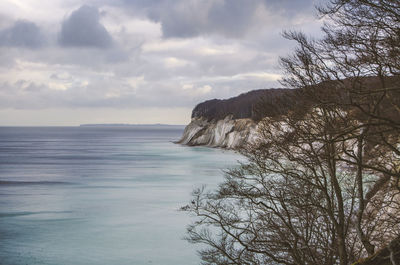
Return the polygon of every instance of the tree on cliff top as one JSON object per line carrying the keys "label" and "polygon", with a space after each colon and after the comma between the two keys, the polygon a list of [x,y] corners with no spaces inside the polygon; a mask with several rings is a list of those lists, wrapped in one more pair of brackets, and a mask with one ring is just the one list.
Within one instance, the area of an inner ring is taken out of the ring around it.
{"label": "tree on cliff top", "polygon": [[260,124],[260,142],[240,150],[249,160],[238,168],[227,172],[226,179],[217,191],[209,193],[200,190],[194,191],[194,202],[185,209],[195,214],[198,218],[188,229],[188,240],[194,243],[204,243],[209,247],[199,253],[205,264],[339,264],[344,265],[371,254],[394,238],[399,236],[400,214],[399,195],[400,165],[399,161],[400,107],[400,2],[395,0],[332,0],[327,6],[319,8],[320,14],[329,18],[330,23],[322,27],[325,34],[322,40],[313,40],[298,32],[286,32],[285,37],[297,41],[298,47],[292,56],[282,58],[281,62],[286,74],[282,82],[290,87],[301,89],[310,99],[311,104],[308,113],[300,117],[293,111],[278,121],[264,119]]}
{"label": "tree on cliff top", "polygon": [[[391,0],[332,0],[328,6],[319,8],[320,13],[328,17],[331,22],[323,27],[325,37],[320,40],[313,40],[298,32],[285,32],[285,37],[297,41],[299,45],[293,56],[281,59],[281,63],[286,71],[287,77],[283,79],[284,84],[304,90],[306,94],[311,96],[321,106],[333,105],[350,111],[353,117],[360,121],[358,133],[353,133],[351,137],[358,142],[358,154],[345,153],[352,159],[340,158],[357,168],[358,180],[358,208],[357,225],[358,235],[365,249],[369,254],[373,254],[375,250],[374,244],[361,226],[364,213],[373,196],[373,192],[392,179],[396,188],[400,189],[399,137],[400,133],[400,2]],[[315,96],[315,89],[322,89],[328,91],[338,91],[347,95],[346,101],[331,101],[319,96]],[[369,193],[364,194],[363,184],[366,169],[382,176]]]}
{"label": "tree on cliff top", "polygon": [[[349,118],[347,113],[336,109],[316,108],[300,120],[294,112],[276,121],[272,119],[263,120],[260,125],[262,136],[259,142],[241,150],[249,161],[238,168],[227,172],[226,180],[216,192],[208,193],[201,190],[196,191],[194,202],[188,209],[199,218],[188,230],[190,242],[207,244],[212,247],[200,253],[206,264],[347,264],[363,256],[364,252],[360,247],[357,231],[357,210],[359,201],[357,176],[353,167],[340,159],[347,156],[341,146],[346,145],[348,149],[356,149],[357,143],[342,131],[356,126],[357,121]],[[378,234],[383,238],[374,238],[374,242],[380,247],[384,244],[383,236],[395,237],[400,230],[399,205],[391,204],[392,209],[396,209],[395,216],[385,217],[372,211],[363,217],[361,224],[363,229],[367,229],[371,238]],[[390,201],[398,193],[387,193],[386,200]],[[370,175],[368,181],[376,181],[378,177]],[[377,222],[386,224],[378,227]]]}

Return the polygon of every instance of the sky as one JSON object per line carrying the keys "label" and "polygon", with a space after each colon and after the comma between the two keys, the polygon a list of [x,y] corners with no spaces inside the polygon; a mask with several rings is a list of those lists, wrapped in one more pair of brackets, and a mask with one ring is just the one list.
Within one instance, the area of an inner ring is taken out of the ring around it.
{"label": "sky", "polygon": [[72,126],[85,123],[174,124],[186,124],[190,122],[191,110],[200,102],[215,98],[229,98],[254,89],[282,87],[279,82],[282,71],[279,67],[279,56],[289,55],[296,44],[280,36],[284,30],[300,30],[312,36],[318,36],[322,23],[317,17],[314,6],[322,2],[315,0],[4,0],[0,3],[0,126]]}

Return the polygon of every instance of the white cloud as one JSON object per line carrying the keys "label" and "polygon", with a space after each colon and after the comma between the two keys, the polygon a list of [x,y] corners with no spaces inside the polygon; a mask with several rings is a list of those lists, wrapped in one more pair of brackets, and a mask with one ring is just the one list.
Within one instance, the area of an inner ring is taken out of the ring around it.
{"label": "white cloud", "polygon": [[213,56],[220,55],[231,55],[239,51],[238,50],[238,49],[234,47],[230,46],[224,46],[220,47],[204,46],[205,47],[201,47],[197,50],[200,55],[209,55]]}
{"label": "white cloud", "polygon": [[211,92],[212,91],[212,87],[209,85],[205,85],[201,87],[198,89],[199,94],[200,93],[203,94],[207,94]]}
{"label": "white cloud", "polygon": [[184,84],[183,86],[182,84],[182,89],[185,90],[189,90],[193,88],[195,86],[192,84]]}
{"label": "white cloud", "polygon": [[139,88],[137,87],[146,85],[147,82],[145,80],[143,75],[136,77],[131,77],[127,78],[127,81],[129,85],[133,88]]}
{"label": "white cloud", "polygon": [[249,73],[244,73],[232,76],[232,79],[236,80],[237,79],[243,80],[247,79],[252,78],[260,79],[268,81],[277,81],[281,79],[282,77],[282,75],[274,73],[262,72],[251,72]]}
{"label": "white cloud", "polygon": [[179,50],[189,47],[193,42],[192,40],[184,40],[186,39],[181,40],[177,39],[171,40],[172,39],[167,40],[161,39],[155,39],[157,40],[150,41],[144,44],[143,44],[142,48],[143,52],[167,52]]}
{"label": "white cloud", "polygon": [[[283,28],[303,28],[307,32],[316,32],[319,25],[308,11],[297,12],[301,5],[312,0],[291,1],[249,0],[248,6],[244,7],[239,0],[189,0],[192,6],[201,7],[185,13],[188,7],[187,0],[131,1],[89,0],[0,0],[0,31],[11,27],[20,19],[33,23],[49,42],[33,51],[28,45],[18,46],[10,40],[7,45],[0,46],[0,125],[13,122],[4,115],[14,115],[15,123],[22,124],[37,120],[37,124],[62,124],[73,124],[70,115],[74,115],[80,123],[95,122],[139,122],[146,119],[156,122],[173,121],[183,123],[197,103],[212,98],[228,98],[252,89],[278,87],[279,72],[277,68],[278,56],[288,54],[291,44],[279,36]],[[102,31],[98,35],[112,39],[112,44],[105,49],[96,48],[96,45],[74,45],[66,47],[56,43],[63,24],[84,4],[92,7],[95,12],[93,28]],[[123,112],[133,116],[127,121],[120,120]],[[171,110],[177,118],[172,121],[166,113]],[[57,114],[59,120],[53,119],[47,110]]]}
{"label": "white cloud", "polygon": [[180,59],[175,57],[169,57],[164,59],[164,63],[166,67],[171,68],[185,67],[185,66],[189,65],[189,62],[185,60]]}

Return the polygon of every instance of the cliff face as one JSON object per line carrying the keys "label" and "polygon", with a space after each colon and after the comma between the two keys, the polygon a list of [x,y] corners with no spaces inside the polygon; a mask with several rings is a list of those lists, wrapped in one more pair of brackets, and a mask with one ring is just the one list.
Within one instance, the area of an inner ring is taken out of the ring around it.
{"label": "cliff face", "polygon": [[[191,123],[187,126],[179,143],[192,146],[201,145],[234,149],[253,141],[257,138],[257,123],[263,117],[283,114],[288,108],[291,96],[298,92],[297,91],[288,89],[264,89],[249,92],[229,99],[223,100],[213,99],[199,104],[193,109]],[[270,108],[276,105],[285,97],[285,103],[276,108]],[[271,106],[267,109],[262,109],[258,108],[259,103],[268,103],[261,106]]]}
{"label": "cliff face", "polygon": [[219,147],[231,149],[237,148],[248,142],[250,142],[256,138],[257,132],[257,124],[252,120],[247,118],[243,119],[233,119],[232,114],[223,119],[208,121],[206,118],[202,117],[193,118],[190,124],[185,129],[182,138],[179,143],[192,146],[199,145],[203,145],[213,147]]}
{"label": "cliff face", "polygon": [[[380,81],[377,77],[365,77],[360,79],[346,79],[341,82],[324,82],[314,86],[309,87],[305,90],[293,89],[264,89],[251,91],[232,98],[223,100],[217,99],[208,100],[197,105],[192,112],[192,122],[187,126],[182,138],[179,142],[183,144],[192,145],[205,145],[215,147],[236,148],[253,139],[256,133],[257,123],[262,119],[266,117],[278,117],[286,114],[291,111],[300,118],[304,116],[313,106],[313,98],[325,103],[334,102],[340,102],[344,103],[349,102],[348,93],[341,87],[344,85],[352,89],[357,88],[367,89],[379,87]],[[393,92],[392,96],[388,102],[388,108],[381,109],[381,114],[386,113],[391,119],[395,119],[390,115],[397,114],[391,106],[398,106],[400,103],[400,96],[397,92]],[[399,77],[391,77],[385,80],[387,86],[398,86],[399,81]],[[355,109],[355,115],[363,120],[363,113],[359,113]]]}

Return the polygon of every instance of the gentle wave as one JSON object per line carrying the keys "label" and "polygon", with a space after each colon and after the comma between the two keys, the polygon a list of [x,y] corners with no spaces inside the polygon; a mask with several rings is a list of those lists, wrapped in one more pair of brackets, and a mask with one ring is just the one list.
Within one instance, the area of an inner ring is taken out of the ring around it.
{"label": "gentle wave", "polygon": [[25,216],[29,215],[46,214],[59,214],[68,213],[72,213],[72,211],[45,211],[35,212],[25,211],[23,212],[5,212],[1,213],[0,211],[0,218],[9,217]]}
{"label": "gentle wave", "polygon": [[75,184],[71,182],[55,181],[0,181],[0,186],[10,186],[29,185],[72,185]]}

